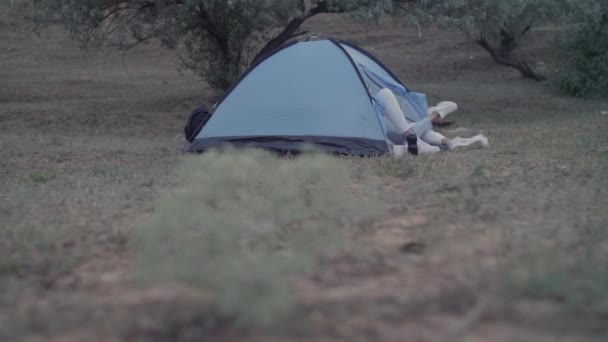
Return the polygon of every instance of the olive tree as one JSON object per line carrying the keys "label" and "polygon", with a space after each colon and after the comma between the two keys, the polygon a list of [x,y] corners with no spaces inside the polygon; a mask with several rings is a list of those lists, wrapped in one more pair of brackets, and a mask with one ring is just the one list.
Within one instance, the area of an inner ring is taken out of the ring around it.
{"label": "olive tree", "polygon": [[185,53],[182,57],[184,65],[195,72],[216,89],[225,90],[233,83],[247,66],[290,39],[305,34],[301,29],[302,24],[307,20],[321,13],[359,12],[365,16],[374,16],[387,10],[392,2],[387,0],[372,1],[368,0],[35,0],[39,9],[37,21],[42,24],[62,24],[84,47],[97,43],[128,49],[151,40],[158,40],[164,48],[174,49],[179,46],[185,47]]}
{"label": "olive tree", "polygon": [[534,71],[532,67],[517,55],[516,50],[525,35],[536,25],[542,24],[551,19],[563,15],[567,7],[566,3],[570,0],[428,0],[420,0],[399,5],[400,9],[411,18],[424,22],[432,22],[453,30],[457,30],[462,32],[490,54],[494,61],[502,65],[516,68],[524,77],[540,81],[546,78]]}

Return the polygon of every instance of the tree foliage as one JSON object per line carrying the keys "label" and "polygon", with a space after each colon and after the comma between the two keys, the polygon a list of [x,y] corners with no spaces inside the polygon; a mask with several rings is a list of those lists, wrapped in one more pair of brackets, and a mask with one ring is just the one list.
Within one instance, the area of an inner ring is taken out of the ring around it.
{"label": "tree foliage", "polygon": [[151,40],[159,40],[163,47],[173,49],[179,46],[185,47],[185,52],[182,56],[183,64],[203,78],[216,89],[226,90],[250,64],[289,40],[307,33],[301,30],[302,24],[307,20],[321,13],[349,13],[366,20],[375,18],[384,13],[403,14],[420,22],[434,22],[448,28],[462,31],[488,52],[497,63],[516,68],[523,76],[537,80],[545,79],[516,54],[516,49],[533,26],[563,14],[567,8],[564,4],[575,0],[323,0],[34,0],[40,9],[38,19],[42,23],[60,23],[85,46],[98,43],[126,49]]}
{"label": "tree foliage", "polygon": [[608,97],[608,2],[604,0],[584,0],[573,2],[571,17],[572,24],[569,37],[560,45],[566,55],[567,62],[565,69],[557,81],[559,88],[566,93],[576,96],[588,98],[599,97]]}
{"label": "tree foliage", "polygon": [[151,40],[159,40],[165,48],[173,49],[182,44],[187,49],[183,59],[184,65],[205,79],[216,89],[226,90],[249,64],[290,39],[305,34],[299,29],[305,21],[321,13],[338,13],[358,11],[361,15],[370,17],[385,10],[392,1],[350,0],[37,0],[41,10],[37,19],[41,23],[57,23],[62,25],[85,46],[96,43],[105,44],[127,49]]}
{"label": "tree foliage", "polygon": [[487,51],[497,63],[515,68],[525,77],[540,81],[544,79],[543,75],[538,74],[524,61],[517,56],[516,49],[520,44],[524,36],[536,25],[541,24],[547,20],[558,17],[563,14],[566,8],[564,0],[419,0],[401,7],[407,14],[425,22],[433,22],[453,30],[461,31]]}

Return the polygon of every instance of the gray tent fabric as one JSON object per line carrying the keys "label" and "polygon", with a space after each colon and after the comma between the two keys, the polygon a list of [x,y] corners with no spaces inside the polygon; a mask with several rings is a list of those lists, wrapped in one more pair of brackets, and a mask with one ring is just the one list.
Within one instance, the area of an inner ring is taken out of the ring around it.
{"label": "gray tent fabric", "polygon": [[240,147],[259,147],[284,152],[297,152],[310,146],[332,153],[368,156],[389,153],[393,142],[386,137],[389,129],[386,119],[373,97],[381,87],[398,88],[395,92],[403,100],[408,101],[408,89],[373,57],[351,44],[329,39],[293,43],[269,55],[246,73],[217,105],[210,120],[187,149],[192,152],[202,152],[208,149],[229,145]]}

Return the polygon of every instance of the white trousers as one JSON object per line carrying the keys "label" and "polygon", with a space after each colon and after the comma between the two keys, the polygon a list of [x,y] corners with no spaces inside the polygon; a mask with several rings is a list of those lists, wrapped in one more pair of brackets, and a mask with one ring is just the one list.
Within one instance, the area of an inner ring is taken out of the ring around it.
{"label": "white trousers", "polygon": [[[397,129],[401,135],[411,129],[422,140],[433,145],[441,146],[443,141],[446,137],[432,130],[432,124],[429,117],[421,120],[415,123],[408,123],[395,95],[390,89],[384,88],[376,95],[380,103],[384,108],[386,116]],[[432,113],[426,113],[429,115]]]}

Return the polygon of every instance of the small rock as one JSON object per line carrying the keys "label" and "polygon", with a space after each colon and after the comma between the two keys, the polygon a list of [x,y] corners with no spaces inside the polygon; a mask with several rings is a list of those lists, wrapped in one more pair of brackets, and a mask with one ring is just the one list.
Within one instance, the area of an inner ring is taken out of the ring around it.
{"label": "small rock", "polygon": [[426,245],[422,242],[415,241],[411,241],[402,245],[400,249],[401,252],[407,254],[422,254],[426,248]]}

